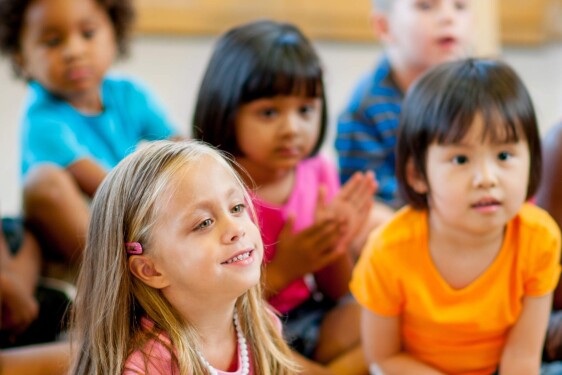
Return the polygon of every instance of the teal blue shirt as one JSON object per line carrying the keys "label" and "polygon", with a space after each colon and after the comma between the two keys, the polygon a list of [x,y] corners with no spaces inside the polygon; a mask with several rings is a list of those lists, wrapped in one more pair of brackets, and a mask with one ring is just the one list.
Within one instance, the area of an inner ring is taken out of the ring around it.
{"label": "teal blue shirt", "polygon": [[159,104],[146,88],[134,81],[118,77],[106,77],[102,83],[101,92],[103,111],[94,115],[83,114],[64,101],[48,92],[38,82],[31,82],[24,114],[23,125],[21,130],[22,174],[25,175],[33,166],[43,163],[52,163],[64,168],[81,159],[90,159],[109,171],[135,148],[141,140],[155,140],[168,138],[176,132]]}

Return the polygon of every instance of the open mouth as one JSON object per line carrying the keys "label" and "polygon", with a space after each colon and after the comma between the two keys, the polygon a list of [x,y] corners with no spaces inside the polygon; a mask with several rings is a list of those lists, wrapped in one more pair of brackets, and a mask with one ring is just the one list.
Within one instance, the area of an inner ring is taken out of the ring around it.
{"label": "open mouth", "polygon": [[456,38],[452,37],[444,37],[438,39],[438,44],[444,47],[451,47],[455,45],[456,45],[457,41]]}
{"label": "open mouth", "polygon": [[247,259],[252,255],[253,251],[254,250],[250,250],[243,253],[241,253],[221,263],[222,264],[231,264],[242,261]]}

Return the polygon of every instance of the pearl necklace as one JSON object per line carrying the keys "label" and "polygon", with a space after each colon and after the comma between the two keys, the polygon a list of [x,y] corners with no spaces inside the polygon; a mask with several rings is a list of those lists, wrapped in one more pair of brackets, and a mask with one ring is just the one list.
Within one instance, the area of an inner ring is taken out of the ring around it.
{"label": "pearl necklace", "polygon": [[[249,357],[246,340],[243,334],[239,325],[238,315],[237,312],[234,312],[233,320],[237,336],[238,351],[240,352],[240,361],[239,366],[241,369],[241,375],[249,375],[250,371]],[[211,375],[219,375],[218,371],[206,360],[201,352],[197,349],[197,353],[199,356],[201,361],[207,368],[210,374]]]}

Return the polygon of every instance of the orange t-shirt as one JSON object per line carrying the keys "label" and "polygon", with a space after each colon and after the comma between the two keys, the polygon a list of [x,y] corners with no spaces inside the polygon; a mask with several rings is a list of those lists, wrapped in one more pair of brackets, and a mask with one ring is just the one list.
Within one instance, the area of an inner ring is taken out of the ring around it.
{"label": "orange t-shirt", "polygon": [[377,314],[385,316],[399,316],[401,323],[401,339],[404,350],[416,358],[448,374],[461,375],[489,375],[497,369],[509,330],[517,320],[522,310],[522,297],[527,296],[543,296],[555,290],[560,272],[560,230],[552,218],[544,210],[526,203],[515,217],[508,223],[502,247],[496,258],[487,270],[468,286],[461,289],[453,289],[441,276],[432,261],[428,246],[428,220],[427,211],[417,211],[407,207],[400,210],[392,221],[372,234],[354,271],[350,286],[353,294],[360,304]]}

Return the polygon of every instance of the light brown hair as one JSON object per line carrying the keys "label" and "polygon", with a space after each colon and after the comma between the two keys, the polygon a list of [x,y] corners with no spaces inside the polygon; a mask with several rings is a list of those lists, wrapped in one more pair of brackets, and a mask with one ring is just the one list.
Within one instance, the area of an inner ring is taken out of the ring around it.
{"label": "light brown hair", "polygon": [[[207,370],[196,353],[199,337],[194,327],[185,322],[175,308],[165,299],[160,291],[150,287],[130,273],[124,243],[134,241],[149,245],[160,197],[175,173],[205,158],[211,157],[236,179],[247,195],[243,182],[225,158],[216,150],[202,143],[194,141],[177,142],[159,141],[151,144],[127,157],[107,176],[95,196],[92,207],[87,243],[77,285],[78,291],[73,313],[72,345],[73,349],[72,374],[121,374],[128,355],[141,348],[149,339],[157,339],[158,333],[165,332],[171,341],[172,365],[177,367],[181,374],[206,374]],[[263,301],[260,285],[256,285],[237,299],[236,305],[241,327],[248,343],[255,373],[266,375],[293,375],[295,367],[290,358],[290,352]],[[141,316],[148,316],[155,324],[156,332],[148,332],[140,327]],[[245,196],[252,213],[250,196]]]}

